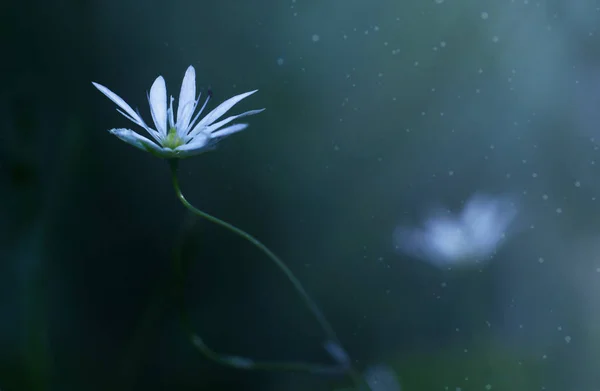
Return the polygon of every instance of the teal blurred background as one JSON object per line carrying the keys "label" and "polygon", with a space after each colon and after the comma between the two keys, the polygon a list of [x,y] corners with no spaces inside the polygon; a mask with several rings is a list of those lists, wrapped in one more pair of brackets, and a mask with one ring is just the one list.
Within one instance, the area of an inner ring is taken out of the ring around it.
{"label": "teal blurred background", "polygon": [[[235,224],[261,239],[286,261],[326,313],[359,370],[381,363],[395,369],[404,390],[600,390],[600,225],[598,151],[600,112],[600,2],[592,0],[552,1],[521,0],[173,1],[27,1],[0,4],[3,51],[0,109],[0,390],[328,390],[349,385],[343,378],[236,371],[211,364],[190,346],[179,326],[176,308],[167,292],[173,252],[179,248],[191,266],[187,283],[188,308],[198,333],[218,351],[265,359],[330,361],[323,349],[323,334],[283,276],[260,252],[223,229],[191,218],[173,194],[167,164],[112,137],[106,129],[131,125],[90,82],[96,81],[115,91],[149,120],[145,93],[158,75],[165,76],[168,90],[177,93],[187,65],[196,67],[198,88],[214,90],[212,106],[238,93],[258,88],[259,92],[235,107],[235,113],[266,106],[265,113],[248,118],[249,129],[221,143],[217,151],[181,162],[182,191],[194,205]],[[415,224],[434,203],[456,208],[472,193],[516,193],[521,210],[513,233],[489,264],[444,271],[394,251],[391,235],[398,224]]]}

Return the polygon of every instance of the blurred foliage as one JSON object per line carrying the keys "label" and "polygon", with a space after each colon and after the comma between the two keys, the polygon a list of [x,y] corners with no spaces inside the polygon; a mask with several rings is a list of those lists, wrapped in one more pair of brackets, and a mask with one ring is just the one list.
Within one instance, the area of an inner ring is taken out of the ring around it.
{"label": "blurred foliage", "polygon": [[[391,366],[396,371],[401,384],[401,389],[416,390],[445,390],[456,391],[487,390],[509,390],[524,391],[534,389],[545,389],[547,375],[545,366],[540,357],[524,357],[522,351],[507,348],[501,344],[484,341],[484,343],[476,345],[474,349],[456,348],[445,349],[427,353],[414,353],[395,359]],[[336,391],[349,391],[353,388],[341,388]],[[373,391],[381,391],[377,387]]]}

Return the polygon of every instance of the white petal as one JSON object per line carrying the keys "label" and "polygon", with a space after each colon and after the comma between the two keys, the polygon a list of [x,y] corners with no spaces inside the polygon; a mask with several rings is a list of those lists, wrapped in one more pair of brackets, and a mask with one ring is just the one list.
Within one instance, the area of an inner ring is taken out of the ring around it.
{"label": "white petal", "polygon": [[195,131],[197,133],[190,133],[190,136],[193,137],[200,132],[208,133],[212,133],[228,123],[236,119],[251,115],[257,114],[265,110],[264,108],[262,109],[248,111],[239,115],[231,116],[225,119],[215,123],[205,128],[196,128]]}
{"label": "white petal", "polygon": [[436,257],[452,260],[459,260],[466,257],[471,253],[472,247],[472,243],[470,243],[468,233],[466,233],[464,227],[455,220],[440,218],[427,221],[425,224],[425,228],[424,244],[427,252]]}
{"label": "white petal", "polygon": [[124,100],[114,93],[107,88],[97,83],[92,82],[93,85],[121,108],[125,111],[116,110],[131,121],[138,125],[142,127],[156,140],[160,142],[160,135],[153,129],[147,126],[147,125],[139,115],[139,114],[132,109]]}
{"label": "white petal", "polygon": [[164,137],[166,137],[167,131],[166,127],[167,125],[167,100],[166,85],[163,77],[159,76],[152,85],[149,96],[149,102],[152,115],[155,125],[159,133]]}
{"label": "white petal", "polygon": [[203,118],[199,122],[195,127],[205,127],[210,125],[221,117],[236,104],[243,99],[254,93],[259,90],[252,91],[237,95],[229,99],[222,103],[214,109]]}
{"label": "white petal", "polygon": [[347,352],[336,342],[329,340],[324,345],[325,350],[328,352],[337,363],[345,366],[351,364],[350,358]]}
{"label": "white petal", "polygon": [[467,265],[489,260],[500,245],[506,230],[516,215],[517,209],[507,197],[500,198],[482,195],[475,195],[468,200],[463,210],[459,216],[440,215],[430,217],[424,224],[423,229],[409,229],[400,227],[396,229],[394,236],[395,244],[397,249],[438,265],[438,266],[457,265]]}
{"label": "white petal", "polygon": [[197,135],[192,141],[186,144],[177,147],[177,149],[186,150],[193,149],[199,147],[205,146],[211,142],[211,138],[210,135],[202,133],[202,134]]}
{"label": "white petal", "polygon": [[106,87],[92,81],[92,83],[95,87],[106,96],[124,110],[127,115],[126,117],[135,123],[143,127],[144,122],[140,116],[120,97]]}
{"label": "white petal", "polygon": [[445,265],[448,260],[446,254],[440,253],[430,245],[429,238],[425,231],[421,229],[413,229],[406,227],[397,227],[394,231],[393,238],[395,249],[400,252],[405,253],[420,259],[428,261],[440,266]]}
{"label": "white petal", "polygon": [[175,127],[174,113],[173,110],[173,103],[174,99],[172,95],[170,98],[170,100],[168,112],[168,126],[171,127]]}
{"label": "white petal", "polygon": [[168,157],[172,157],[173,153],[171,150],[160,147],[159,145],[147,138],[142,136],[135,132],[129,129],[121,128],[108,130],[110,133],[116,136],[122,140],[133,146],[145,151],[149,152],[157,156],[166,158]]}
{"label": "white petal", "polygon": [[248,124],[236,124],[219,130],[215,132],[211,133],[211,138],[215,139],[216,138],[222,138],[238,132],[243,130],[247,128]]}
{"label": "white petal", "polygon": [[367,383],[371,391],[401,391],[401,387],[395,372],[391,368],[386,365],[380,365],[373,366],[368,368],[364,375],[366,383]]}
{"label": "white petal", "polygon": [[195,70],[193,66],[189,66],[182,82],[177,110],[177,129],[186,129],[192,116],[195,106],[196,83],[195,76]]}
{"label": "white petal", "polygon": [[177,147],[175,151],[180,158],[188,157],[200,154],[207,151],[214,149],[216,142],[210,138],[211,137],[205,134],[200,134],[191,142],[187,144]]}
{"label": "white petal", "polygon": [[197,135],[187,144],[177,147],[175,151],[176,151],[178,157],[182,158],[197,155],[214,149],[219,139],[240,131],[244,129],[249,125],[246,124],[235,124],[211,134],[202,132]]}
{"label": "white petal", "polygon": [[[196,122],[202,113],[207,104],[211,97],[211,94],[209,93],[204,103],[190,123],[187,127],[183,133],[185,135],[188,130],[195,127]],[[196,106],[200,99],[200,94],[197,99],[194,103],[194,108],[192,111],[192,114],[194,110],[195,111]]]}

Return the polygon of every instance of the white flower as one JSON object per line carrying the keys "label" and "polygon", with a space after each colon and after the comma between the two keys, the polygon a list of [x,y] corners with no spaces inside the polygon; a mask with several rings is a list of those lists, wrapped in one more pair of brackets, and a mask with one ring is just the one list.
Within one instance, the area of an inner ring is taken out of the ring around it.
{"label": "white flower", "polygon": [[401,391],[401,387],[395,372],[388,366],[384,364],[379,364],[374,366],[368,367],[364,375],[366,381],[371,391]]}
{"label": "white flower", "polygon": [[422,228],[414,229],[399,227],[394,231],[394,242],[397,249],[441,266],[448,266],[452,264],[486,260],[496,250],[508,227],[516,215],[516,207],[506,198],[494,198],[482,195],[475,195],[468,200],[462,212],[457,216],[433,216],[427,220]]}
{"label": "white flower", "polygon": [[108,130],[113,134],[129,144],[163,158],[183,158],[199,154],[213,148],[216,142],[223,138],[246,128],[248,124],[236,124],[223,127],[238,118],[259,113],[265,109],[253,110],[237,115],[231,116],[217,122],[222,116],[238,102],[257,91],[256,90],[237,95],[225,101],[198,121],[210,98],[210,93],[196,115],[194,116],[200,97],[196,98],[195,71],[194,66],[189,66],[182,81],[176,117],[173,108],[174,97],[170,97],[169,105],[167,108],[167,93],[164,79],[161,75],[155,80],[148,95],[148,99],[151,113],[156,129],[149,127],[140,116],[139,112],[134,111],[124,100],[104,86],[94,82],[92,84],[122,109],[118,111],[131,121],[145,129],[155,141],[153,141],[129,129],[119,128]]}

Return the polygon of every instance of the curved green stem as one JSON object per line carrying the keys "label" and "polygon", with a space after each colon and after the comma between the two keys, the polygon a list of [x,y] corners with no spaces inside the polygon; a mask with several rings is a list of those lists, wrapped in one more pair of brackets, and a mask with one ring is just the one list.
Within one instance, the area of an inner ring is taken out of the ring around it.
{"label": "curved green stem", "polygon": [[238,369],[255,370],[280,371],[299,372],[306,372],[314,374],[321,374],[340,375],[346,373],[348,369],[345,365],[339,365],[331,366],[301,362],[286,362],[264,361],[258,361],[245,357],[234,355],[226,355],[217,353],[205,344],[201,337],[191,331],[190,321],[184,315],[184,322],[192,345],[202,353],[207,358],[222,365],[230,366]]}
{"label": "curved green stem", "polygon": [[[284,273],[324,331],[329,342],[339,347],[340,351],[343,351],[340,343],[330,324],[315,303],[310,297],[299,281],[285,263],[260,241],[244,231],[218,218],[198,209],[188,202],[182,193],[179,185],[177,169],[178,160],[169,160],[172,178],[172,183],[177,196],[184,206],[194,214],[223,227],[243,238],[259,249]],[[219,363],[239,368],[248,369],[282,370],[289,371],[305,371],[313,373],[349,373],[356,382],[362,383],[359,376],[352,367],[350,361],[340,362],[335,366],[328,366],[300,363],[257,362],[243,357],[221,355],[216,353],[205,344],[200,337],[191,332],[190,321],[184,315],[184,322],[193,345],[208,358]],[[180,259],[177,267],[179,276],[183,278],[183,270]]]}
{"label": "curved green stem", "polygon": [[172,182],[177,196],[185,207],[195,214],[211,222],[221,226],[238,235],[252,244],[260,250],[272,260],[275,264],[286,276],[290,281],[309,309],[311,311],[330,340],[339,343],[335,332],[318,307],[305,290],[299,281],[285,263],[260,241],[244,231],[218,218],[198,209],[188,202],[182,193],[179,185],[177,171],[177,161],[172,160],[170,163],[172,174]]}

